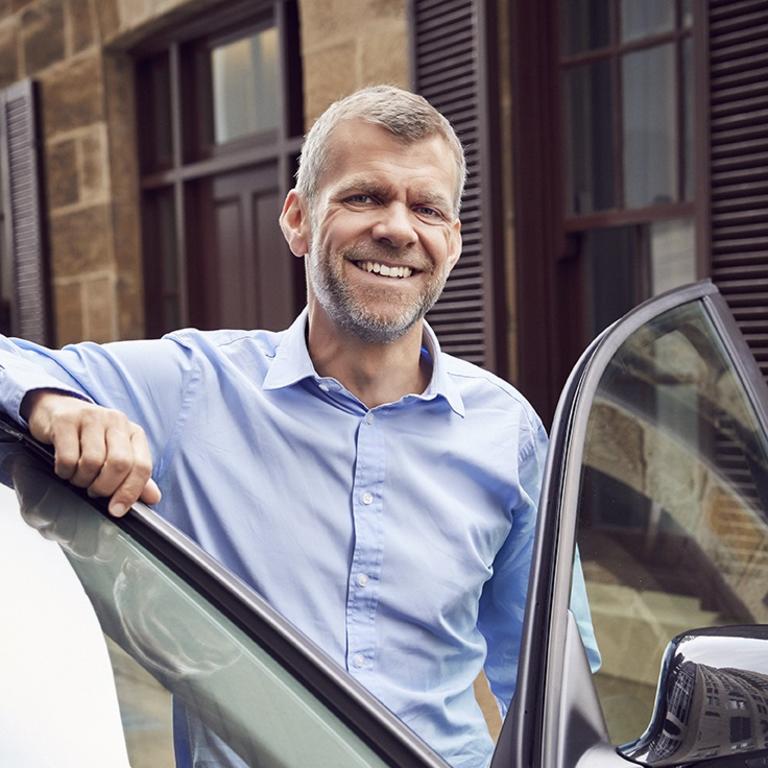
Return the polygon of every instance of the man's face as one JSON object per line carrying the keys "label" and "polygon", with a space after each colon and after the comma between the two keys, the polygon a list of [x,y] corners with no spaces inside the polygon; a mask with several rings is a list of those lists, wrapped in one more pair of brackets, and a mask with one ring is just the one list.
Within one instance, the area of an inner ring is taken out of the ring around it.
{"label": "man's face", "polygon": [[327,166],[320,180],[316,202],[310,216],[309,251],[307,261],[309,299],[316,302],[336,326],[369,343],[386,343],[400,338],[420,320],[438,298],[460,253],[459,221],[453,217],[456,168],[450,146],[439,136],[406,145],[383,128],[360,121],[347,121],[333,131]]}

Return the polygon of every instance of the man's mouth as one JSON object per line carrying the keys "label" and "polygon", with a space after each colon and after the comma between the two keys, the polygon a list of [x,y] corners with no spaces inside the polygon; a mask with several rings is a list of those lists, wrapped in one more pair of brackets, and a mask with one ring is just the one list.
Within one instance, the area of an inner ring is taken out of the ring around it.
{"label": "man's mouth", "polygon": [[410,277],[414,271],[411,267],[405,266],[391,266],[375,261],[354,261],[355,266],[363,271],[380,275],[386,277],[400,279]]}

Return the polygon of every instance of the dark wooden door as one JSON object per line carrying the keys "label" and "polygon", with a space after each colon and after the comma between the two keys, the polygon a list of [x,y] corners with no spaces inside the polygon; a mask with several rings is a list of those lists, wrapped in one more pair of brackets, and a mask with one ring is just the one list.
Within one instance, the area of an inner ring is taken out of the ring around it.
{"label": "dark wooden door", "polygon": [[190,291],[190,317],[195,325],[206,328],[265,328],[278,330],[289,325],[295,315],[294,278],[295,265],[279,230],[278,218],[282,202],[279,191],[277,164],[269,164],[217,175],[198,183],[197,193],[191,197],[196,210],[190,220],[200,236],[192,243],[193,267],[188,276]]}

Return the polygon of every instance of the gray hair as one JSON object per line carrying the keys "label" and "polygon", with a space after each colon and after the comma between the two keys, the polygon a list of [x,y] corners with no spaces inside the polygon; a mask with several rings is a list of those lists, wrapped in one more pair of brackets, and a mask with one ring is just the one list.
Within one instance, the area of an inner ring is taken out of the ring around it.
{"label": "gray hair", "polygon": [[357,119],[383,127],[406,144],[437,136],[444,138],[454,154],[457,178],[453,214],[458,217],[466,175],[466,163],[462,146],[450,122],[423,97],[394,86],[378,85],[364,88],[331,104],[320,116],[305,137],[296,175],[296,191],[313,205],[317,196],[319,180],[328,160],[330,138],[334,129],[343,121]]}

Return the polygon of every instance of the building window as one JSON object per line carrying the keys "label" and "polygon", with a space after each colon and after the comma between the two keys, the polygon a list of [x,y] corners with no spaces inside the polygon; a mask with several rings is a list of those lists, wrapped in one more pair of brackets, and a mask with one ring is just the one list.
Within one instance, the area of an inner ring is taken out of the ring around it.
{"label": "building window", "polygon": [[692,14],[689,5],[671,0],[614,0],[600,3],[560,0],[562,92],[566,142],[566,212],[569,219],[605,211],[648,208],[671,205],[693,199],[691,98],[693,93],[691,64]]}
{"label": "building window", "polygon": [[147,335],[154,336],[180,326],[281,328],[289,323],[301,302],[301,277],[294,259],[289,259],[277,225],[281,202],[292,183],[303,127],[297,3],[271,0],[263,2],[232,3],[145,43],[135,51],[142,199],[142,216]]}
{"label": "building window", "polygon": [[612,0],[605,2],[559,0],[560,55],[559,68],[563,146],[562,181],[566,260],[572,262],[571,285],[575,274],[577,288],[560,320],[567,342],[567,365],[571,364],[585,344],[620,316],[645,299],[700,278],[695,243],[693,100],[693,4],[680,0]]}
{"label": "building window", "polygon": [[511,102],[527,106],[513,114],[513,159],[515,164],[514,229],[516,259],[519,384],[547,420],[553,412],[562,385],[582,350],[596,334],[644,299],[705,276],[709,270],[706,144],[707,105],[702,85],[707,72],[706,5],[683,0],[547,0],[541,3],[512,4]]}

